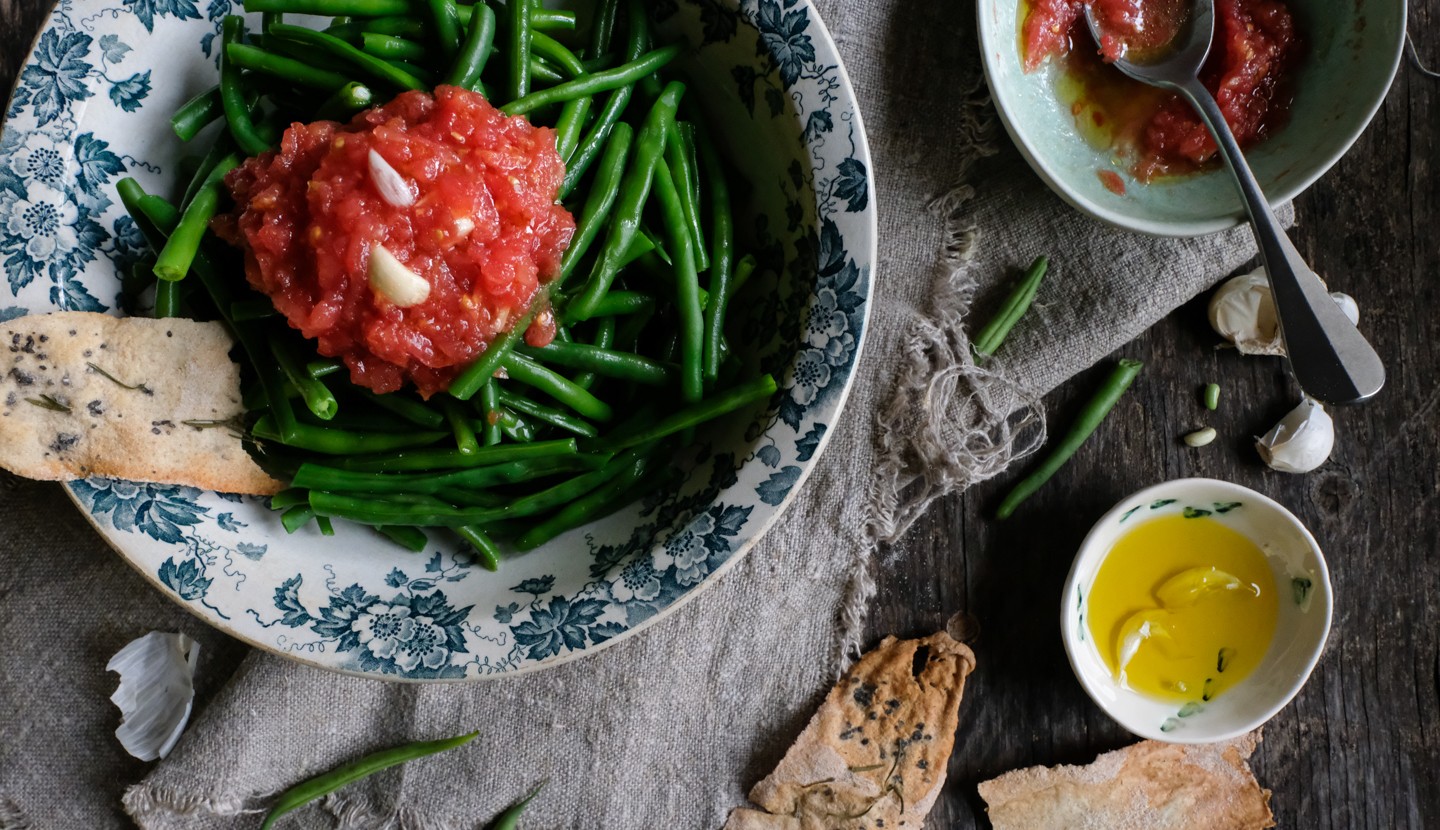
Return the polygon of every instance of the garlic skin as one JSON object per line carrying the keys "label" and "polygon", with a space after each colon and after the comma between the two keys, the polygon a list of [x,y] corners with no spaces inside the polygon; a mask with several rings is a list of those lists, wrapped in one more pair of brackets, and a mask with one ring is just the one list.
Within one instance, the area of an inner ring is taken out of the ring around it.
{"label": "garlic skin", "polygon": [[[1243,354],[1281,356],[1286,354],[1282,340],[1272,294],[1263,267],[1246,274],[1237,276],[1223,283],[1212,296],[1208,309],[1209,320],[1213,329]],[[1331,295],[1351,323],[1359,323],[1359,305],[1350,296],[1336,292]]]}
{"label": "garlic skin", "polygon": [[375,245],[371,251],[368,264],[368,279],[371,289],[400,308],[408,308],[423,302],[428,298],[431,288],[430,283],[405,265],[382,245]]}
{"label": "garlic skin", "polygon": [[149,761],[165,757],[175,745],[188,722],[194,698],[193,678],[199,656],[199,644],[183,634],[156,631],[143,636],[131,642],[114,655],[105,670],[120,673],[120,683],[110,699],[121,711],[122,721],[115,734],[127,752],[140,760]]}
{"label": "garlic skin", "polygon": [[1263,461],[1274,470],[1290,473],[1307,473],[1321,466],[1330,457],[1335,441],[1335,431],[1333,419],[1317,401],[1307,398],[1263,436],[1257,439],[1256,447]]}

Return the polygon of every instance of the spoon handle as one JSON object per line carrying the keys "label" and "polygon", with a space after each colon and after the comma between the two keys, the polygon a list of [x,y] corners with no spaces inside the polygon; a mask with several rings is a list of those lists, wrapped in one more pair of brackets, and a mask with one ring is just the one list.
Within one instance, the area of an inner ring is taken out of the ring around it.
{"label": "spoon handle", "polygon": [[1385,368],[1372,346],[1340,309],[1277,222],[1216,101],[1197,79],[1178,86],[1178,91],[1191,102],[1214,137],[1244,201],[1272,291],[1283,338],[1295,378],[1305,394],[1328,405],[1358,404],[1376,395],[1385,383]]}

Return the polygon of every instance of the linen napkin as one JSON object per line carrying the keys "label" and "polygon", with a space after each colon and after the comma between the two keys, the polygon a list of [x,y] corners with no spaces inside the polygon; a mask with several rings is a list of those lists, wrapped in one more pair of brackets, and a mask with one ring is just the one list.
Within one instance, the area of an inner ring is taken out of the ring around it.
{"label": "linen napkin", "polygon": [[[896,540],[930,502],[998,472],[1042,433],[1037,396],[1099,359],[1254,255],[1247,230],[1180,242],[1139,237],[1101,226],[1063,205],[1031,174],[995,123],[978,64],[973,4],[865,0],[814,0],[843,54],[865,118],[874,160],[882,239],[872,315],[853,393],[829,448],[788,513],[738,567],[666,621],[597,655],[532,675],[464,685],[410,686],[339,676],[252,651],[226,679],[240,647],[173,607],[107,551],[53,485],[6,482],[0,505],[0,640],[10,645],[10,671],[0,675],[0,828],[124,826],[120,804],[145,829],[257,827],[269,796],[296,782],[380,747],[481,729],[481,736],[463,749],[380,774],[293,815],[290,827],[476,828],[542,782],[546,789],[525,814],[528,827],[717,827],[794,739],[844,663],[864,642],[867,605],[881,561],[876,544]],[[118,722],[103,664],[124,642],[153,628],[185,631],[203,642],[198,713],[174,752],[139,781],[144,766],[124,759],[110,734]],[[1030,314],[999,357],[982,369],[970,362],[963,325],[971,300],[992,307],[1018,269],[1043,252],[1058,262]]]}

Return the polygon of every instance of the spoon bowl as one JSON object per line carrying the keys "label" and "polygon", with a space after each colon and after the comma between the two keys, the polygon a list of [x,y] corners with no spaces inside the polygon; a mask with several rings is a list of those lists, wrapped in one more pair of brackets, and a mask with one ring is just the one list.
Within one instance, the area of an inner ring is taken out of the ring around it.
{"label": "spoon bowl", "polygon": [[[1214,0],[1192,0],[1187,21],[1168,46],[1158,50],[1159,56],[1139,64],[1122,55],[1112,64],[1124,74],[1143,83],[1176,92],[1191,105],[1217,143],[1219,154],[1232,176],[1244,204],[1274,298],[1280,328],[1293,375],[1306,396],[1330,405],[1358,404],[1374,397],[1385,384],[1384,366],[1372,346],[1332,300],[1323,282],[1308,266],[1277,221],[1217,102],[1198,78],[1214,38]],[[1090,5],[1085,8],[1086,23],[1097,44],[1104,43],[1104,34]]]}

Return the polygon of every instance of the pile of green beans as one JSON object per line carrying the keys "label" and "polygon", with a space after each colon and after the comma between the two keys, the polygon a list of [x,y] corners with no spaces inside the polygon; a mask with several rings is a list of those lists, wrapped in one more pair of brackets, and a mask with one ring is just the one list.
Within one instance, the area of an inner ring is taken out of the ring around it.
{"label": "pile of green beans", "polygon": [[[258,29],[236,15],[223,20],[218,83],[182,105],[171,121],[181,140],[211,142],[196,170],[173,202],[126,179],[119,196],[156,252],[144,280],[126,279],[126,292],[155,287],[155,314],[221,320],[231,329],[244,355],[245,434],[258,460],[291,486],[271,500],[291,533],[313,523],[328,536],[336,519],[366,524],[404,548],[424,550],[433,532],[451,532],[472,546],[482,564],[495,569],[505,548],[529,549],[610,513],[669,479],[669,459],[698,425],[766,401],[777,391],[772,376],[748,376],[727,339],[727,309],[756,262],[736,253],[728,168],[672,65],[682,46],[656,44],[642,0],[598,0],[577,12],[543,9],[537,0],[247,0],[246,11],[262,13]],[[247,157],[273,150],[289,123],[329,119],[343,121],[406,90],[426,90],[443,83],[482,93],[504,112],[553,129],[566,172],[558,197],[576,217],[577,229],[556,274],[512,328],[495,339],[442,393],[425,402],[408,391],[379,396],[349,383],[342,362],[319,355],[245,282],[238,253],[207,233],[211,219],[231,208],[223,177]],[[540,314],[554,319],[557,334],[548,345],[527,344],[525,333]],[[325,29],[307,28],[286,15],[331,17]]]}

